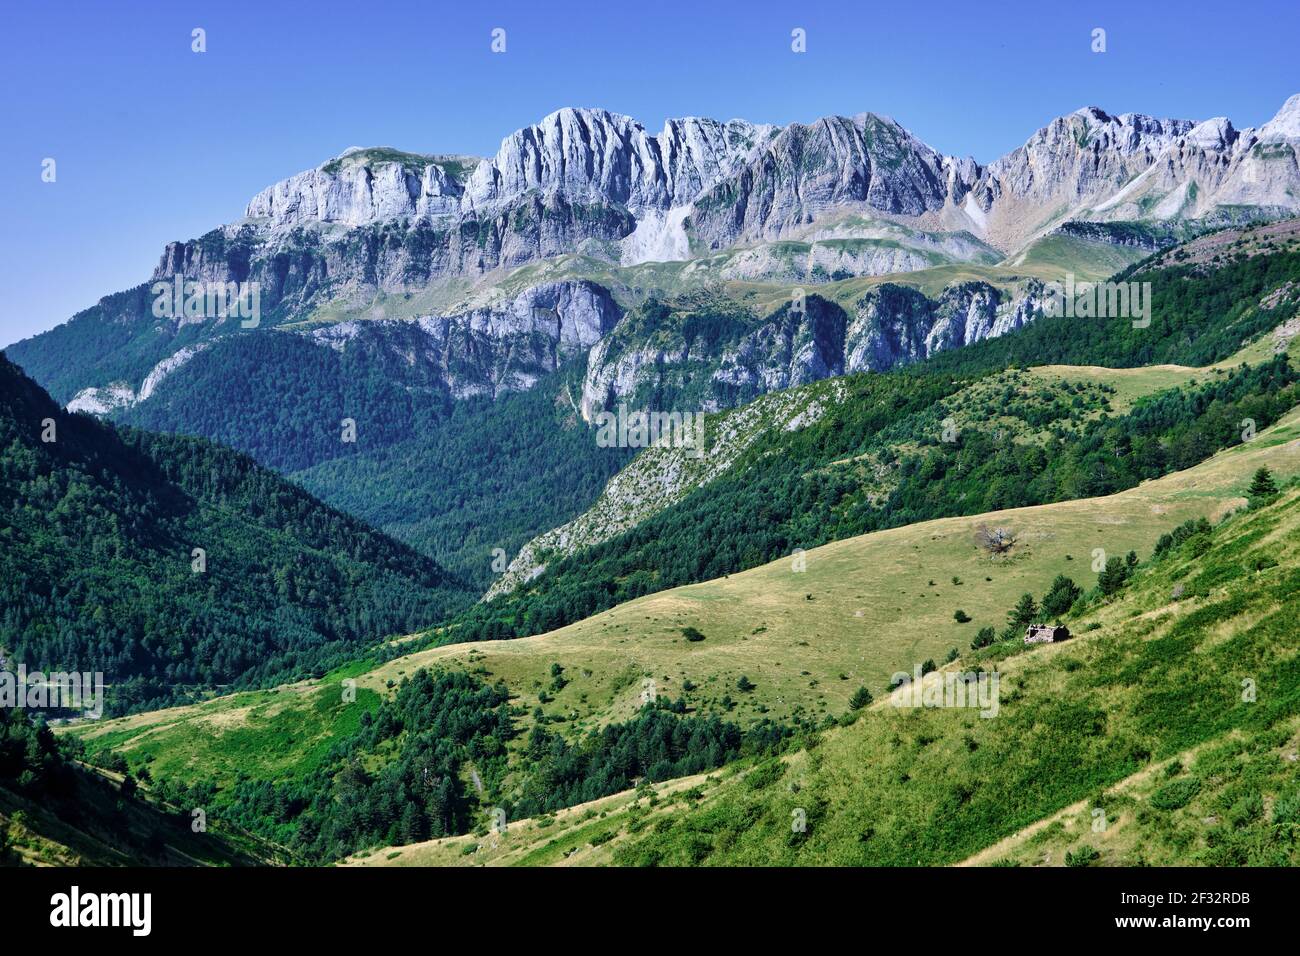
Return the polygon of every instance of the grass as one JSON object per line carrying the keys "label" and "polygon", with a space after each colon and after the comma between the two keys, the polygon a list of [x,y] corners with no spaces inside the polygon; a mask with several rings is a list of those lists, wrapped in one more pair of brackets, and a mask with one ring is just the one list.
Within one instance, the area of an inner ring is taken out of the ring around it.
{"label": "grass", "polygon": [[275,856],[275,849],[236,829],[225,827],[214,820],[206,832],[194,833],[191,814],[187,809],[164,805],[140,790],[131,800],[120,797],[121,776],[85,767],[74,768],[72,793],[64,795],[47,795],[37,802],[9,789],[0,788],[0,830],[8,835],[8,862],[40,866],[115,866],[148,864],[175,866],[213,865],[228,866],[270,862]]}
{"label": "grass", "polygon": [[1009,264],[1019,268],[1031,269],[1037,272],[1043,269],[1052,270],[1054,281],[1063,282],[1066,273],[1074,273],[1078,281],[1096,281],[1104,279],[1146,257],[1149,251],[1137,246],[1122,246],[1060,234],[1055,234],[1042,237],[1032,242],[1021,252],[1012,258]]}
{"label": "grass", "polygon": [[[1082,612],[1073,641],[1031,649],[999,645],[958,666],[997,669],[1002,683],[999,714],[987,720],[966,709],[897,707],[883,699],[848,725],[814,736],[804,748],[752,768],[734,766],[691,784],[671,811],[631,793],[608,798],[599,824],[559,840],[535,821],[520,821],[516,842],[496,862],[526,864],[565,861],[646,865],[1113,865],[1296,865],[1300,860],[1300,652],[1294,643],[1294,622],[1300,611],[1300,490],[1293,489],[1264,509],[1238,513],[1212,535],[1144,568],[1115,600]],[[418,849],[424,863],[463,863],[447,845]],[[606,856],[587,849],[596,830],[608,850]],[[592,809],[573,808],[578,820],[589,820]],[[1258,692],[1242,693],[1248,679]]]}
{"label": "grass", "polygon": [[337,740],[357,732],[362,713],[376,708],[381,695],[373,689],[358,687],[355,703],[344,702],[341,678],[333,674],[317,682],[305,682],[271,690],[234,694],[198,704],[147,713],[100,723],[75,725],[71,730],[84,738],[89,754],[105,748],[125,754],[134,766],[147,761],[153,777],[187,779],[201,776],[228,785],[241,774],[283,782],[313,773]]}
{"label": "grass", "polygon": [[[964,654],[979,627],[1004,624],[1006,612],[1026,590],[1040,597],[1054,576],[1064,572],[1081,585],[1092,586],[1091,550],[1148,555],[1159,535],[1192,516],[1218,517],[1242,504],[1241,493],[1255,469],[1265,464],[1282,479],[1300,474],[1300,411],[1255,438],[1196,467],[1107,498],[1068,502],[973,517],[942,519],[840,541],[807,552],[802,574],[786,559],[736,575],[641,598],[551,633],[510,641],[457,645],[418,651],[356,675],[359,706],[342,703],[338,681],[309,682],[73,728],[92,750],[109,745],[134,763],[152,755],[154,775],[182,775],[192,768],[222,780],[239,773],[276,780],[311,772],[336,736],[348,732],[389,686],[422,667],[461,667],[488,680],[503,679],[530,711],[550,685],[550,665],[560,662],[570,682],[542,707],[558,730],[574,733],[631,716],[641,704],[642,678],[653,677],[660,693],[744,724],[763,718],[840,716],[860,684],[880,697],[892,674],[956,648]],[[1008,556],[993,560],[974,545],[974,530],[984,523],[1011,526],[1020,540]],[[755,690],[741,694],[735,688],[741,674],[755,683]],[[966,625],[951,620],[958,606],[974,619]],[[688,642],[683,627],[695,627],[706,639]]]}
{"label": "grass", "polygon": [[[960,709],[897,709],[884,701],[851,727],[827,733],[819,746],[788,757],[783,775],[748,793],[734,787],[625,850],[620,862],[771,864],[940,864],[957,862],[1067,808],[1067,815],[1042,825],[1020,845],[1029,857],[1054,844],[1053,862],[1063,862],[1066,848],[1085,861],[1095,841],[1081,832],[1079,813],[1093,806],[1109,807],[1117,841],[1127,832],[1128,860],[1294,864],[1300,855],[1294,829],[1276,825],[1268,811],[1295,788],[1291,763],[1300,698],[1293,624],[1300,605],[1300,492],[1293,491],[1268,509],[1240,516],[1221,529],[1207,552],[1186,551],[1146,570],[1117,601],[1086,614],[1075,640],[1009,656],[997,648],[981,661],[1001,672],[1002,712],[988,721]],[[804,836],[789,833],[789,810],[801,806],[812,822]],[[1198,783],[1171,785],[1184,771],[1156,780],[1173,757]],[[1249,677],[1261,688],[1256,700],[1243,700],[1241,682]],[[1254,829],[1243,837],[1225,817]],[[1278,564],[1252,572],[1263,555]],[[1183,598],[1170,598],[1175,583],[1185,584]],[[1132,806],[1114,796],[1130,789]]]}

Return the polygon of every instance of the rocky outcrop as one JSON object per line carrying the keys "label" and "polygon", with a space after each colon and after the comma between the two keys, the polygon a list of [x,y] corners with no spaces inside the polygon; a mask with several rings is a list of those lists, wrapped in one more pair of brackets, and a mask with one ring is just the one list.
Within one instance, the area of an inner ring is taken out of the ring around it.
{"label": "rocky outcrop", "polygon": [[[299,333],[316,344],[349,354],[359,367],[372,367],[409,388],[436,391],[460,399],[528,390],[542,377],[595,346],[621,319],[623,311],[604,287],[583,280],[539,284],[497,305],[455,314],[422,316],[413,320],[352,320],[309,328]],[[118,381],[107,386],[82,389],[69,404],[70,409],[105,415],[149,400],[161,383],[222,336],[218,329],[211,339],[184,346],[153,366],[136,388],[131,381]]]}
{"label": "rocky outcrop", "polygon": [[335,310],[362,309],[379,293],[403,294],[423,289],[440,278],[515,266],[568,252],[588,238],[615,241],[632,231],[634,221],[625,210],[575,205],[561,195],[533,196],[523,199],[517,207],[480,218],[458,220],[451,224],[422,219],[375,222],[339,231],[300,227],[268,233],[251,223],[228,226],[191,241],[168,244],[152,278],[168,282],[177,274],[202,282],[259,282],[264,323],[301,318],[327,303]]}
{"label": "rocky outcrop", "polygon": [[607,541],[664,510],[725,473],[754,442],[773,431],[794,431],[814,425],[831,407],[843,401],[847,391],[841,382],[832,382],[807,390],[796,390],[767,395],[739,408],[722,413],[708,421],[702,455],[664,441],[639,453],[607,485],[599,499],[582,515],[527,542],[486,594],[485,601],[509,592],[543,574],[549,561]]}
{"label": "rocky outcrop", "polygon": [[[952,186],[963,187],[960,175],[952,184],[946,159],[891,120],[864,113],[856,118],[828,117],[808,126],[796,124],[786,128],[737,172],[697,198],[692,220],[696,233],[712,249],[722,248],[743,240],[774,239],[834,208],[857,207],[893,216],[918,217],[943,209]],[[969,176],[977,168],[972,165],[963,168]]]}
{"label": "rocky outcrop", "polygon": [[396,357],[403,381],[413,386],[436,386],[458,399],[480,396],[494,397],[531,388],[539,378],[594,346],[618,321],[623,312],[604,288],[588,282],[561,282],[534,286],[499,308],[485,308],[451,316],[428,316],[413,320],[347,321],[305,332],[315,342],[361,358]]}
{"label": "rocky outcrop", "polygon": [[454,216],[460,211],[466,175],[481,162],[471,157],[418,156],[389,149],[351,149],[318,168],[301,173],[266,188],[249,202],[244,215],[252,219],[264,220],[276,229],[317,223],[356,226],[389,219]]}
{"label": "rocky outcrop", "polygon": [[1081,208],[1094,206],[1115,195],[1127,183],[1150,168],[1163,153],[1193,129],[1194,122],[1183,120],[1162,120],[1138,114],[1112,116],[1093,106],[1057,119],[1038,131],[1022,146],[991,164],[971,191],[968,204],[975,220],[998,245],[1016,247],[1058,219],[1079,218],[1072,213]]}
{"label": "rocky outcrop", "polygon": [[[763,280],[802,286],[956,262],[989,262],[1016,245],[1056,229],[1083,238],[1148,248],[1202,225],[1300,211],[1300,95],[1257,129],[1239,130],[1223,117],[1196,123],[1084,109],[1052,121],[1017,149],[989,165],[941,155],[892,120],[868,113],[778,128],[697,118],[671,120],[655,135],[630,118],[600,110],[564,109],[506,137],[492,159],[403,153],[389,148],[356,149],[258,193],[242,221],[166,247],[152,278],[259,284],[262,329],[329,316],[321,342],[415,354],[453,395],[483,395],[525,387],[568,357],[589,351],[581,407],[585,416],[635,393],[686,395],[699,410],[725,408],[769,391],[845,372],[882,370],[1012,329],[1032,319],[1035,293],[1028,285],[1009,293],[972,283],[948,289],[932,300],[900,284],[874,286],[846,311],[810,295],[807,308],[727,318],[716,337],[691,338],[684,327],[620,323],[612,298],[571,290],[565,303],[545,304],[552,261],[507,278],[511,289],[541,299],[474,306],[498,278],[472,290],[467,279],[576,252],[627,265],[666,259],[695,259],[679,270],[685,281],[724,293],[728,280]],[[191,353],[182,350],[232,331],[232,321],[174,318],[170,331],[150,314],[147,284],[81,322],[139,323],[139,340],[105,349],[106,336],[86,336],[94,358],[86,374],[60,374],[59,391],[82,407],[108,412],[144,398]],[[659,280],[651,270],[627,280],[628,289]]]}
{"label": "rocky outcrop", "polygon": [[661,135],[651,135],[633,118],[595,109],[562,109],[506,137],[493,160],[477,167],[467,183],[463,213],[478,212],[510,206],[529,193],[562,192],[573,201],[617,204],[634,211],[663,210],[687,204],[705,188],[727,175],[773,131],[738,119],[725,123],[710,119],[690,118],[668,121]]}
{"label": "rocky outcrop", "polygon": [[1008,292],[979,281],[950,286],[934,299],[913,288],[887,282],[864,293],[849,311],[818,296],[808,296],[801,310],[792,301],[763,318],[732,324],[711,344],[685,335],[688,322],[660,321],[636,324],[634,330],[619,329],[599,342],[589,353],[580,409],[586,421],[621,401],[646,396],[689,398],[692,407],[709,412],[745,402],[763,394],[853,372],[879,372],[920,361],[935,353],[1006,334],[1036,319],[1044,304],[1042,283],[1032,279]]}

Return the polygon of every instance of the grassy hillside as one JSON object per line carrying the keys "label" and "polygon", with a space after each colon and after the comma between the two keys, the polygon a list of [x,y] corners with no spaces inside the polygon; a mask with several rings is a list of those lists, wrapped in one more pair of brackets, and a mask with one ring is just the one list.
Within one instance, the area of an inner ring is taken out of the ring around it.
{"label": "grassy hillside", "polygon": [[166,804],[143,793],[130,776],[89,767],[76,759],[81,749],[75,739],[56,740],[48,728],[30,719],[24,710],[0,709],[0,866],[45,865],[78,865],[111,866],[147,864],[177,866],[204,865],[245,865],[272,860],[276,852],[248,834],[207,824],[198,806],[180,807]]}
{"label": "grassy hillside", "polygon": [[[999,716],[986,721],[960,710],[900,710],[885,702],[852,727],[828,735],[819,747],[793,758],[742,794],[739,787],[703,809],[676,817],[659,832],[633,840],[618,859],[629,862],[928,864],[956,862],[1080,800],[1104,813],[1102,830],[1064,836],[1053,829],[1059,852],[1070,846],[1076,862],[1106,850],[1111,861],[1137,864],[1174,858],[1190,863],[1294,865],[1298,859],[1296,786],[1287,755],[1294,753],[1300,698],[1300,660],[1291,637],[1300,600],[1300,495],[1293,491],[1271,507],[1237,518],[1213,534],[1198,536],[1150,567],[1114,603],[1083,615],[1077,640],[997,660],[997,652],[979,663],[998,666],[1006,691]],[[789,812],[805,806],[811,824],[804,834],[790,833]],[[1132,779],[1150,767],[1153,779]]]}
{"label": "grassy hillside", "polygon": [[[957,376],[898,373],[845,377],[843,398],[828,407],[818,420],[796,431],[775,429],[753,442],[728,470],[676,502],[663,495],[664,508],[618,534],[580,551],[553,553],[544,573],[506,596],[472,608],[447,631],[451,640],[477,640],[527,636],[574,622],[647,593],[734,573],[837,539],[931,519],[1105,495],[1198,463],[1217,450],[1239,442],[1249,419],[1258,431],[1300,399],[1289,362],[1278,356],[1256,366],[1207,369],[1199,375],[1175,368],[1134,375],[1114,374],[1124,391],[1099,374],[1035,374],[1014,370]],[[1143,391],[1182,381],[1181,387],[1143,396]]]}
{"label": "grassy hillside", "polygon": [[[1065,573],[1087,588],[1094,584],[1091,549],[1101,547],[1114,556],[1135,548],[1145,559],[1160,536],[1190,517],[1218,517],[1240,504],[1251,474],[1264,463],[1281,477],[1300,475],[1300,412],[1244,445],[1222,453],[1204,464],[1111,497],[924,523],[842,541],[806,553],[807,571],[794,572],[788,559],[712,582],[652,595],[553,633],[520,640],[434,648],[372,665],[356,664],[325,679],[74,728],[91,754],[107,747],[123,754],[132,768],[149,765],[155,778],[208,780],[232,788],[242,774],[252,780],[290,782],[318,775],[332,745],[355,734],[382,700],[423,667],[467,672],[482,681],[502,681],[511,693],[518,736],[507,744],[512,764],[520,761],[527,728],[540,724],[573,740],[584,731],[636,716],[649,677],[661,696],[684,699],[689,715],[714,714],[744,727],[766,718],[840,718],[856,688],[865,684],[880,699],[891,674],[956,648],[967,659],[978,627],[1001,624],[1021,593],[1043,594],[1056,574]],[[1010,525],[1021,537],[1009,555],[993,559],[974,544],[973,533],[980,524]],[[355,704],[341,693],[344,679],[356,680]],[[681,628],[694,626],[706,639],[688,642]],[[957,607],[974,619],[965,625],[952,620]],[[755,686],[747,692],[737,686],[742,674]],[[559,688],[554,676],[557,663],[565,679]]]}
{"label": "grassy hillside", "polygon": [[[999,713],[985,720],[972,709],[899,706],[887,698],[785,757],[733,765],[722,772],[637,791],[545,818],[517,822],[503,834],[477,834],[371,853],[356,862],[381,865],[614,863],[629,865],[903,865],[966,864],[1083,865],[1296,865],[1300,860],[1300,795],[1294,769],[1300,747],[1300,657],[1292,639],[1300,601],[1300,489],[1294,488],[1209,530],[1197,531],[1143,566],[1113,600],[1095,600],[1072,618],[1073,640],[1028,650],[1014,642],[967,654],[952,669],[998,671],[1001,685]],[[1296,456],[1294,430],[1286,440]]]}

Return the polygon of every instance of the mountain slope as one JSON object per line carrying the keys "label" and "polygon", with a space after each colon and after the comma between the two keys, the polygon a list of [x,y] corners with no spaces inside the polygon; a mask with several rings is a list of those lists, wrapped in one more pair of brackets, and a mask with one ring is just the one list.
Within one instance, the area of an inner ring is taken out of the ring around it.
{"label": "mountain slope", "polygon": [[[1001,626],[1020,594],[1043,595],[1057,574],[1066,574],[1087,588],[1094,580],[1092,548],[1149,555],[1161,536],[1191,518],[1217,518],[1240,506],[1252,473],[1266,465],[1281,480],[1300,476],[1300,410],[1294,410],[1278,424],[1201,464],[1115,495],[935,521],[850,538],[807,551],[802,573],[787,558],[728,577],[644,597],[556,631],[516,640],[451,645],[404,653],[405,641],[391,645],[386,660],[360,662],[323,680],[271,691],[240,693],[195,705],[141,714],[77,729],[91,751],[106,746],[122,752],[133,767],[148,758],[156,773],[183,778],[198,768],[232,782],[239,773],[272,780],[310,771],[333,740],[355,732],[362,710],[391,693],[394,685],[423,668],[467,672],[488,681],[503,681],[521,709],[571,737],[638,713],[649,677],[663,699],[684,698],[689,713],[721,717],[748,726],[775,719],[838,717],[862,684],[881,696],[892,674],[957,647],[965,658],[979,626]],[[1020,541],[1007,558],[991,558],[974,540],[980,526],[1010,526]],[[355,678],[360,709],[340,701],[338,678]],[[705,635],[703,642],[686,641],[681,628],[691,626]],[[953,611],[960,606],[974,619],[969,624],[954,623]],[[753,690],[737,690],[740,675],[749,676]],[[560,665],[563,681],[556,685],[554,665]]]}
{"label": "mountain slope", "polygon": [[[1300,733],[1299,659],[1292,637],[1300,569],[1300,492],[1293,487],[1277,500],[1185,537],[1148,563],[1112,600],[1093,599],[1074,613],[1069,641],[1028,650],[1016,641],[971,654],[925,679],[937,687],[947,671],[997,670],[1001,689],[997,714],[984,720],[972,708],[914,707],[904,697],[887,697],[783,757],[739,763],[717,773],[631,792],[551,818],[516,821],[501,838],[470,835],[366,854],[365,865],[569,864],[671,865],[915,865],[1016,863],[1030,865],[1295,865],[1300,856],[1295,826],[1300,799],[1293,773]],[[1289,455],[1293,474],[1298,461],[1292,436]]]}
{"label": "mountain slope", "polygon": [[[564,109],[507,137],[492,160],[406,154],[387,148],[354,150],[266,189],[250,202],[243,220],[165,249],[152,280],[254,284],[260,291],[262,328],[289,321],[463,315],[472,299],[508,270],[577,252],[605,265],[692,260],[723,251],[731,260],[711,264],[718,277],[814,283],[922,269],[945,263],[985,264],[1057,229],[1082,226],[1099,251],[1131,243],[1132,237],[1293,214],[1300,208],[1300,172],[1295,156],[1300,95],[1257,130],[1236,131],[1225,119],[1195,123],[1086,109],[1058,119],[989,167],[937,154],[894,121],[868,114],[776,129],[736,121],[674,120],[655,136],[633,119],[599,110]],[[78,390],[125,383],[138,392],[150,368],[212,334],[211,322],[158,323],[147,284],[106,299],[65,328],[14,347],[13,356],[64,402]],[[69,391],[68,351],[75,351],[80,382]]]}
{"label": "mountain slope", "polygon": [[270,861],[275,851],[242,833],[196,825],[197,816],[146,797],[122,774],[96,770],[78,761],[76,739],[56,741],[49,729],[31,720],[25,711],[6,708],[0,711],[0,866],[251,865]]}
{"label": "mountain slope", "polygon": [[259,681],[305,671],[393,632],[437,620],[465,600],[462,587],[426,558],[312,498],[242,455],[197,439],[125,431],[60,408],[13,364],[0,355],[0,538],[0,601],[6,610],[0,625],[0,647],[17,662],[39,670],[103,671],[111,688],[110,707],[121,709],[182,699],[202,687]]}
{"label": "mountain slope", "polygon": [[[474,639],[537,634],[654,590],[731,573],[839,537],[928,518],[1101,494],[1192,464],[1237,438],[1248,416],[1259,425],[1290,406],[1275,394],[1289,374],[1270,385],[1235,366],[1267,361],[1293,343],[1300,253],[1255,245],[1248,229],[1234,235],[1254,252],[1233,251],[1212,267],[1174,264],[1121,277],[1151,283],[1150,324],[1137,329],[1129,319],[1041,318],[1021,330],[934,355],[904,371],[844,380],[845,397],[798,431],[770,430],[754,439],[730,467],[682,495],[662,495],[632,516],[606,499],[584,516],[530,543],[493,594],[494,602],[468,615],[466,633]],[[1122,418],[1098,420],[1097,412],[1113,412],[1088,376],[1024,381],[1000,369],[1045,361],[1067,365],[1140,366],[1154,362],[1207,368],[1207,378],[1172,405],[1125,410]],[[655,467],[651,450],[627,477]],[[529,585],[504,601],[499,597],[526,577]],[[1200,422],[1184,434],[1174,420]],[[815,387],[801,392],[807,401],[820,392]]]}
{"label": "mountain slope", "polygon": [[[897,710],[887,702],[749,788],[675,819],[656,834],[637,838],[620,858],[626,862],[925,864],[952,862],[1082,798],[1103,813],[1100,835],[1074,833],[1073,850],[1103,846],[1112,862],[1147,863],[1176,844],[1181,861],[1205,864],[1294,865],[1300,849],[1294,834],[1295,787],[1282,767],[1295,738],[1299,709],[1296,648],[1289,639],[1295,614],[1299,497],[1294,491],[1270,507],[1242,517],[1183,546],[1142,574],[1115,603],[1082,616],[1101,625],[1069,643],[1002,659],[997,664],[1008,691],[998,717],[983,721],[954,710]],[[1136,805],[1102,790],[1176,754],[1187,761],[1158,769],[1166,780]],[[1108,818],[1136,832],[1132,849],[1110,855]],[[790,808],[808,807],[807,832],[790,833]],[[1229,816],[1200,826],[1193,817],[1208,810]],[[1261,688],[1257,697],[1243,692],[1244,680]],[[1188,758],[1187,749],[1200,745],[1208,749]]]}

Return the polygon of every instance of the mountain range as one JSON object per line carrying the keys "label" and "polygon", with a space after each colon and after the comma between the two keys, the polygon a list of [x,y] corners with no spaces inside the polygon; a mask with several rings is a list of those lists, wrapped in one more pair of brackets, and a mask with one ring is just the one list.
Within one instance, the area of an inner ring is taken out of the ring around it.
{"label": "mountain range", "polygon": [[[421,549],[478,588],[497,581],[488,563],[584,512],[628,457],[625,449],[593,449],[581,435],[600,412],[617,407],[715,412],[745,404],[764,394],[854,372],[881,372],[1023,328],[1041,314],[1047,282],[1100,279],[1179,239],[1231,223],[1279,217],[1300,210],[1300,99],[1297,94],[1260,128],[1238,130],[1227,119],[1175,120],[1083,109],[1054,120],[990,165],[941,155],[892,120],[868,113],[782,127],[695,118],[670,120],[657,135],[629,117],[593,109],[562,109],[506,137],[494,158],[418,154],[383,148],[354,149],[265,189],[249,201],[243,217],[193,240],[168,243],[149,282],[106,297],[59,327],[10,347],[6,353],[67,407],[153,430],[198,435],[231,445]],[[258,284],[260,317],[157,315],[154,283]],[[531,392],[541,383],[552,404],[528,413],[536,433],[526,449],[510,437],[504,398]],[[486,435],[489,458],[512,446],[512,467],[485,482],[482,469],[468,469],[473,437]],[[442,487],[433,486],[433,461],[446,463]],[[340,440],[345,421],[355,423],[355,441]]]}
{"label": "mountain range", "polygon": [[[249,202],[242,218],[194,240],[169,243],[150,281],[259,282],[264,327],[293,326],[321,347],[344,349],[367,318],[417,318],[413,327],[379,325],[372,335],[450,395],[491,394],[528,387],[538,374],[598,345],[627,309],[653,293],[744,285],[751,309],[795,285],[823,285],[866,325],[898,322],[932,350],[1016,327],[1040,244],[1062,236],[1086,242],[1078,272],[1090,272],[1088,259],[1132,247],[1147,252],[1170,234],[1300,210],[1300,99],[1297,94],[1261,127],[1239,130],[1226,118],[1192,121],[1082,109],[1051,121],[1018,148],[987,165],[938,153],[893,120],[867,113],[783,127],[695,118],[671,120],[655,135],[629,117],[594,109],[562,109],[506,137],[494,158],[410,154],[390,148],[357,148],[264,189]],[[61,328],[12,347],[10,353],[72,407],[102,413],[145,401],[211,342],[235,331],[233,320],[155,320],[143,286],[105,299]],[[972,315],[969,332],[933,334],[937,304],[862,302],[861,283],[841,288],[844,279],[893,275]],[[835,356],[849,371],[911,360],[915,350],[872,347]],[[986,280],[1010,302],[948,289],[964,276]],[[607,347],[591,363],[598,386],[620,375]],[[59,361],[72,339],[81,361],[74,370]],[[970,270],[945,278],[932,270],[958,264]],[[732,342],[731,355],[753,350]]]}

